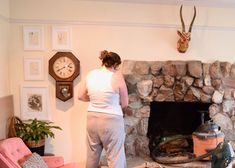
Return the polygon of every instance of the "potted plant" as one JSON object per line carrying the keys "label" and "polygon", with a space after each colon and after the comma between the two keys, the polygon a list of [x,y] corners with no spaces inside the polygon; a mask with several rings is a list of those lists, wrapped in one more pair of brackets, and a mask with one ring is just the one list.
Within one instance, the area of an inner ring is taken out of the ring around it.
{"label": "potted plant", "polygon": [[40,155],[44,155],[45,138],[54,138],[53,128],[54,129],[56,129],[63,130],[58,126],[53,125],[53,122],[50,122],[38,120],[36,118],[34,119],[28,120],[24,122],[20,120],[14,124],[16,136],[21,138],[30,149],[32,152],[36,152],[40,154]]}

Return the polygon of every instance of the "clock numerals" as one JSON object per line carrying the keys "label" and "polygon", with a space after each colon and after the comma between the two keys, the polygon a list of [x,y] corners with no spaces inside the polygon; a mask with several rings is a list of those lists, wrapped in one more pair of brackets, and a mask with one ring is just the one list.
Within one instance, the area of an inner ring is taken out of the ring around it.
{"label": "clock numerals", "polygon": [[71,59],[67,57],[62,57],[58,59],[57,59],[54,64],[54,70],[57,75],[62,78],[67,78],[71,76],[72,76],[75,71],[75,66]]}

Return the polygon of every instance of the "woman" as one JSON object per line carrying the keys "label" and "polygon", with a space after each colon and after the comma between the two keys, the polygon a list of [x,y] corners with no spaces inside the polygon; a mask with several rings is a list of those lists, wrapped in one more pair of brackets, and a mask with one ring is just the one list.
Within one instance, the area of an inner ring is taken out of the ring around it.
{"label": "woman", "polygon": [[87,120],[87,163],[86,168],[97,168],[99,164],[101,153],[104,147],[106,152],[107,160],[109,168],[126,168],[126,160],[124,148],[125,133],[124,130],[124,122],[122,109],[128,106],[128,97],[127,88],[123,77],[120,71],[118,71],[118,68],[121,63],[121,59],[119,55],[113,52],[109,52],[105,50],[101,52],[100,59],[102,62],[101,68],[93,70],[89,72],[79,92],[78,99],[82,101],[89,101]]}

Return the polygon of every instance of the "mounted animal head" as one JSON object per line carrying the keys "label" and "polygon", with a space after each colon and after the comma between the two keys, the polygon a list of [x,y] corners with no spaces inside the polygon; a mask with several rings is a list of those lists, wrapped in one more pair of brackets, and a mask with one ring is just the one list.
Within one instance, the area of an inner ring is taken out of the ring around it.
{"label": "mounted animal head", "polygon": [[182,14],[182,7],[183,7],[181,4],[180,11],[180,16],[182,27],[182,31],[181,33],[178,29],[177,33],[180,37],[180,38],[177,43],[177,48],[180,53],[185,53],[187,51],[189,44],[192,28],[194,21],[196,17],[196,8],[194,5],[194,13],[193,18],[190,24],[188,32],[185,31],[185,26]]}

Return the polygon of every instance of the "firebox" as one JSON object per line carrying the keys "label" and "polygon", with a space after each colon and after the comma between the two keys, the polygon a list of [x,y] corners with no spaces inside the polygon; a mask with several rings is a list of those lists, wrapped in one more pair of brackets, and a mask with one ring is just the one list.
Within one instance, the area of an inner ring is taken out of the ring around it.
{"label": "firebox", "polygon": [[[209,107],[212,103],[192,102],[158,102],[154,101],[156,102],[151,102],[150,107],[150,114],[148,126],[148,131],[147,135],[149,139],[149,146],[151,156],[158,144],[165,140],[172,138],[170,137],[190,136],[191,138],[192,133],[202,124],[210,119],[208,112]],[[193,142],[186,142],[190,145],[187,146],[189,151],[192,150],[192,145],[189,144]],[[185,144],[185,140],[179,140],[180,145]]]}

